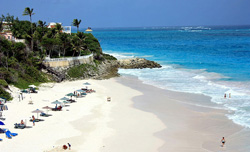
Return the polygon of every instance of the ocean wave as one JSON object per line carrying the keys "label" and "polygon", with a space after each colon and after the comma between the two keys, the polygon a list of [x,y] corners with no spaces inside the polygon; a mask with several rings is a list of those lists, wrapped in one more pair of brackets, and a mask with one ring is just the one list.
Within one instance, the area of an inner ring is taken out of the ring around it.
{"label": "ocean wave", "polygon": [[[136,76],[146,84],[154,85],[155,86],[164,89],[182,92],[201,94],[211,97],[211,101],[225,108],[221,109],[226,109],[232,113],[227,114],[228,118],[233,120],[236,123],[250,128],[250,102],[249,89],[250,83],[248,82],[236,82],[222,81],[221,79],[226,77],[220,74],[212,72],[208,72],[204,69],[195,70],[183,69],[178,69],[171,65],[163,65],[163,67],[159,69],[120,69],[119,72],[121,75],[126,74]],[[205,103],[196,104],[194,105],[201,106],[205,106]],[[226,94],[227,98],[224,98],[224,94]],[[218,109],[218,106],[214,106],[214,108]],[[229,93],[232,96],[229,99]]]}

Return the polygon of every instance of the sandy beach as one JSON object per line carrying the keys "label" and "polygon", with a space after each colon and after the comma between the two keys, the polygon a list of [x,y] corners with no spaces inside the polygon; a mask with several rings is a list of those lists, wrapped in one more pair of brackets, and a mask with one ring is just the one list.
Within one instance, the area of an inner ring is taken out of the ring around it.
{"label": "sandy beach", "polygon": [[[123,77],[106,80],[81,80],[68,82],[43,84],[40,86],[37,94],[24,94],[24,100],[19,101],[17,88],[10,87],[14,97],[13,101],[6,103],[9,110],[3,111],[3,115],[6,119],[2,128],[7,128],[12,132],[19,134],[11,139],[7,139],[4,134],[0,134],[0,138],[4,140],[0,143],[1,151],[5,152],[32,151],[63,151],[62,146],[68,143],[72,144],[71,151],[106,152],[143,152],[188,151],[192,152],[209,151],[246,151],[250,150],[247,142],[250,136],[249,130],[235,124],[225,116],[227,111],[207,107],[195,106],[198,102],[205,102],[211,104],[208,97],[202,95],[182,93],[169,91],[153,87],[149,85],[143,84],[135,78],[121,76]],[[68,107],[63,107],[62,111],[47,111],[53,116],[47,117],[38,116],[45,121],[35,123],[35,127],[29,120],[33,114],[37,118],[37,113],[30,113],[38,108],[46,112],[45,106],[54,107],[51,102],[58,100],[67,94],[76,90],[86,87],[85,82],[89,82],[88,87],[97,91],[94,93],[90,93],[85,97],[77,98],[75,103],[71,103]],[[14,129],[14,123],[20,123],[21,119],[25,121],[28,128],[22,129]],[[226,138],[226,147],[221,147],[220,141],[223,136]],[[111,101],[107,102],[107,97],[111,97]],[[28,104],[31,99],[34,104]]]}

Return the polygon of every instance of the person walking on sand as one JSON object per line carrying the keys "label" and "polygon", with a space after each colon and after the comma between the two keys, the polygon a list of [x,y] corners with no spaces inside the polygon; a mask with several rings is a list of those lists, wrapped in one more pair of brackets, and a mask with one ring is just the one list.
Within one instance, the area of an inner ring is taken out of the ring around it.
{"label": "person walking on sand", "polygon": [[68,143],[69,150],[71,150],[71,145],[72,144]]}
{"label": "person walking on sand", "polygon": [[226,94],[224,94],[224,98],[226,98]]}
{"label": "person walking on sand", "polygon": [[223,148],[225,144],[225,142],[226,142],[224,137],[223,136],[221,140],[222,146]]}
{"label": "person walking on sand", "polygon": [[35,119],[34,115],[32,116],[33,126],[35,126]]}

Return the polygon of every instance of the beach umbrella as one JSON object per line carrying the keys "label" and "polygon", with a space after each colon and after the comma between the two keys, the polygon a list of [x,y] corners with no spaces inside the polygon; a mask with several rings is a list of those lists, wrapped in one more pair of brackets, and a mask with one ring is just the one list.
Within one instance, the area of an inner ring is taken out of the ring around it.
{"label": "beach umbrella", "polygon": [[48,110],[53,108],[46,106],[44,107],[43,108],[43,109],[47,109],[47,113],[48,115]]}
{"label": "beach umbrella", "polygon": [[31,112],[33,113],[37,113],[37,120],[38,118],[38,113],[42,113],[44,111],[37,109]]}
{"label": "beach umbrella", "polygon": [[70,103],[70,102],[65,100],[65,101],[62,102],[64,103]]}
{"label": "beach umbrella", "polygon": [[6,125],[1,121],[0,121],[0,125]]}
{"label": "beach umbrella", "polygon": [[90,83],[86,82],[82,84],[86,85],[92,85]]}
{"label": "beach umbrella", "polygon": [[67,95],[66,93],[66,96],[70,96],[72,100],[72,96],[76,96],[76,95],[72,93],[68,93]]}
{"label": "beach umbrella", "polygon": [[36,88],[36,86],[34,85],[29,85],[28,87],[32,88]]}
{"label": "beach umbrella", "polygon": [[75,90],[78,92],[82,92],[80,93],[85,92],[86,92],[86,91],[79,89],[81,90]]}
{"label": "beach umbrella", "polygon": [[56,101],[50,103],[55,104],[61,104],[61,101],[60,103],[57,99]]}
{"label": "beach umbrella", "polygon": [[64,97],[59,100],[69,100],[69,98],[65,97]]}
{"label": "beach umbrella", "polygon": [[68,94],[65,95],[67,96],[74,96],[76,95],[72,93],[68,93]]}

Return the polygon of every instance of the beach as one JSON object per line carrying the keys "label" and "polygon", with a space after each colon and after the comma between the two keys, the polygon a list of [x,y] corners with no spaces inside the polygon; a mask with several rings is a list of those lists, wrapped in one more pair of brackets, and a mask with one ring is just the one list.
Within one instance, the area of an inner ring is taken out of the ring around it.
{"label": "beach", "polygon": [[[246,151],[250,150],[247,142],[250,136],[249,130],[234,123],[226,117],[227,111],[220,109],[209,108],[210,98],[203,95],[168,91],[144,84],[135,77],[121,76],[122,77],[105,80],[82,80],[43,84],[39,88],[38,93],[24,94],[24,100],[19,101],[16,88],[11,87],[14,99],[6,104],[9,109],[3,112],[5,119],[3,128],[7,128],[12,132],[19,134],[11,139],[7,139],[4,134],[0,134],[0,138],[4,140],[0,143],[1,151],[7,152],[24,151],[63,151],[62,146],[68,143],[72,144],[71,151],[111,152],[136,152],[141,151],[145,152],[186,151],[194,152],[207,151]],[[35,127],[29,120],[33,114],[36,118],[38,114],[30,112],[39,109],[46,112],[45,106],[53,107],[56,106],[50,103],[64,97],[66,94],[86,87],[85,82],[89,82],[92,85],[87,85],[88,89],[93,89],[97,92],[89,93],[84,97],[76,99],[77,103],[71,103],[68,107],[63,107],[62,111],[47,111],[53,116],[47,117],[38,116],[45,121],[35,122]],[[14,129],[14,124],[19,123],[23,119],[29,127],[24,129]],[[226,142],[225,147],[221,147],[220,139],[225,136]],[[206,102],[209,106],[196,106],[200,102]],[[107,97],[111,97],[111,101],[107,101]],[[34,104],[28,104],[31,99]]]}

